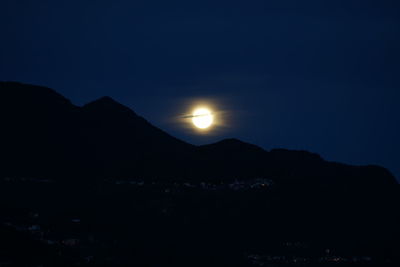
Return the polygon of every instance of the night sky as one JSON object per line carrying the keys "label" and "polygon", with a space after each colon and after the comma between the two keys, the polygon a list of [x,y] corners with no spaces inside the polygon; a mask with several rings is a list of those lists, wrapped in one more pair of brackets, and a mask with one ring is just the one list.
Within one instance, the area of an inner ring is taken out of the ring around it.
{"label": "night sky", "polygon": [[[0,80],[37,84],[53,88],[77,104],[82,105],[104,95],[110,96],[176,137],[195,144],[203,144],[233,137],[270,149],[275,148],[302,149],[318,153],[328,160],[357,164],[379,164],[388,168],[400,179],[400,1],[335,0],[217,1],[193,1],[71,0],[0,0]],[[197,134],[175,120],[197,101],[212,103],[224,117],[224,125],[216,128],[208,134]]]}

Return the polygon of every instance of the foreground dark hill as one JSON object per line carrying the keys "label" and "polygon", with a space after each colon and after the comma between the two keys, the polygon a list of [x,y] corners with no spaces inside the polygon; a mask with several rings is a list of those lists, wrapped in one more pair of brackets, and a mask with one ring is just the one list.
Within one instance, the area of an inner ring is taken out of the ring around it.
{"label": "foreground dark hill", "polygon": [[365,266],[357,259],[367,259],[367,266],[398,266],[399,236],[399,186],[388,170],[378,166],[352,166],[326,161],[314,153],[281,149],[268,151],[236,139],[227,139],[210,145],[194,146],[179,140],[157,128],[128,108],[107,97],[102,98],[79,108],[51,89],[18,83],[2,82],[0,86],[0,120],[2,132],[0,142],[0,225],[0,229],[5,238],[1,245],[4,249],[0,256],[0,262],[11,262],[10,266],[20,266],[21,258],[45,266],[176,266],[295,266],[299,261],[301,266],[332,266],[338,258],[343,266]]}

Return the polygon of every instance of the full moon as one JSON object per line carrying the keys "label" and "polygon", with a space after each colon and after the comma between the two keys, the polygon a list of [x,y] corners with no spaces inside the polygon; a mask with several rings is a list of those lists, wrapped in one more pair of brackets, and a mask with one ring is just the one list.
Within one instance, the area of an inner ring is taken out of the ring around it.
{"label": "full moon", "polygon": [[198,108],[196,109],[195,109],[192,115],[192,121],[193,123],[196,127],[201,129],[205,129],[211,126],[213,122],[214,118],[213,113],[212,115],[211,111],[206,108]]}

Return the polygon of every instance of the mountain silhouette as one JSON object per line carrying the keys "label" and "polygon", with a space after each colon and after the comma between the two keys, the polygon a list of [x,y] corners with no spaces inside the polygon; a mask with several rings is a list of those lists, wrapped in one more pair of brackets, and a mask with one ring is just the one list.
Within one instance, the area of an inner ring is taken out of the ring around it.
{"label": "mountain silhouette", "polygon": [[27,176],[68,178],[81,177],[125,178],[130,179],[146,177],[150,178],[169,179],[248,179],[259,177],[271,178],[277,182],[305,184],[338,185],[349,187],[371,186],[375,188],[382,186],[397,186],[396,180],[386,169],[376,166],[352,166],[324,161],[319,155],[303,151],[293,151],[282,149],[266,151],[259,147],[234,139],[227,139],[210,145],[194,146],[178,139],[156,127],[127,107],[108,97],[103,97],[81,107],[75,106],[66,98],[49,88],[12,82],[0,82],[0,113],[3,132],[1,156],[3,165],[1,176]]}
{"label": "mountain silhouette", "polygon": [[5,171],[8,175],[48,177],[61,176],[69,177],[76,176],[116,175],[122,174],[129,176],[128,169],[135,169],[142,168],[141,161],[147,161],[162,160],[164,156],[171,159],[180,152],[188,151],[194,147],[171,136],[155,127],[126,107],[109,98],[105,97],[81,107],[74,106],[70,101],[48,88],[7,82],[0,84],[1,114],[4,132],[2,158],[6,167]]}

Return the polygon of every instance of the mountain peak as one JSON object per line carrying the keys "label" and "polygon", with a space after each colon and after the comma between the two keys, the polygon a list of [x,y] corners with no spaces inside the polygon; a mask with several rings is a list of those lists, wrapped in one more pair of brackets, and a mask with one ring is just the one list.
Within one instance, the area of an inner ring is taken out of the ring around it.
{"label": "mountain peak", "polygon": [[235,138],[227,138],[229,139],[224,139],[215,143],[201,146],[200,145],[200,149],[205,150],[203,149],[209,150],[207,149],[216,150],[221,150],[226,152],[229,151],[230,153],[234,153],[238,152],[243,153],[247,153],[247,152],[259,154],[260,153],[265,153],[265,151],[261,148],[255,145],[247,143]]}
{"label": "mountain peak", "polygon": [[226,138],[228,139],[224,139],[216,143],[215,144],[215,145],[232,147],[243,148],[250,148],[259,150],[263,150],[263,149],[253,144],[247,143],[241,140],[234,138]]}
{"label": "mountain peak", "polygon": [[84,106],[101,105],[105,105],[110,106],[112,105],[123,106],[123,105],[119,103],[115,100],[112,98],[108,96],[104,96],[100,98],[91,102],[90,102],[83,106],[86,107]]}
{"label": "mountain peak", "polygon": [[242,144],[246,143],[238,139],[234,138],[226,138],[228,139],[224,139],[216,143],[223,144]]}
{"label": "mountain peak", "polygon": [[126,106],[118,102],[112,98],[108,96],[104,96],[83,106],[84,109],[86,110],[99,112],[114,113],[124,113],[132,115],[137,116],[135,112]]}
{"label": "mountain peak", "polygon": [[32,104],[34,103],[41,106],[48,105],[53,105],[70,106],[72,105],[71,101],[66,98],[52,89],[43,86],[31,85],[17,82],[9,81],[0,81],[0,99],[6,101],[5,105],[14,101],[15,101],[21,105],[25,105],[28,103]]}
{"label": "mountain peak", "polygon": [[104,96],[100,98],[94,101],[110,102],[116,102],[114,99],[109,96]]}

